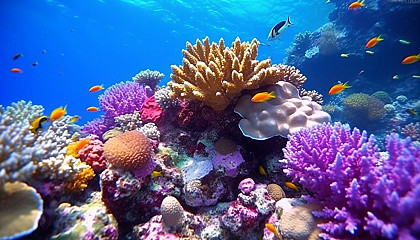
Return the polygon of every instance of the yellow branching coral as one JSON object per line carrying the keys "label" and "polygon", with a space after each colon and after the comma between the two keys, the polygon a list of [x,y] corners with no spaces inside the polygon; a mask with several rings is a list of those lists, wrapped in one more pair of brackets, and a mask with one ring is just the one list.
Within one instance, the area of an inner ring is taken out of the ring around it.
{"label": "yellow branching coral", "polygon": [[95,175],[95,174],[92,168],[90,166],[82,170],[76,175],[75,179],[67,183],[66,188],[67,190],[74,191],[83,191],[87,186],[87,182],[92,179]]}
{"label": "yellow branching coral", "polygon": [[260,62],[256,58],[258,51],[259,41],[254,38],[251,42],[241,42],[238,36],[232,44],[232,47],[225,47],[223,38],[219,39],[219,45],[214,42],[210,45],[208,36],[203,41],[197,40],[195,46],[187,41],[186,49],[182,50],[184,57],[182,66],[178,66],[172,65],[171,81],[168,84],[172,91],[172,98],[178,97],[186,99],[194,99],[200,101],[216,110],[223,110],[228,106],[232,99],[240,95],[241,91],[245,89],[256,89],[262,86],[275,83],[283,77],[284,72],[277,68],[271,66],[271,59],[267,59]]}

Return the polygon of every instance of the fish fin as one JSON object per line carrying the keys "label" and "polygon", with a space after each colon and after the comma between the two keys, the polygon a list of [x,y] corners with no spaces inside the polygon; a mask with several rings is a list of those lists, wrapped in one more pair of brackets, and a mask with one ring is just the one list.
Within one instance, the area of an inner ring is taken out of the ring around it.
{"label": "fish fin", "polygon": [[295,25],[290,21],[290,17],[289,15],[287,21],[289,25]]}
{"label": "fish fin", "polygon": [[64,115],[67,114],[66,107],[67,109],[67,105],[65,105],[63,109]]}
{"label": "fish fin", "polygon": [[381,36],[383,35],[379,35],[377,39],[379,41],[381,41],[385,39]]}
{"label": "fish fin", "polygon": [[275,92],[273,91],[269,93],[269,96],[272,98],[276,98]]}

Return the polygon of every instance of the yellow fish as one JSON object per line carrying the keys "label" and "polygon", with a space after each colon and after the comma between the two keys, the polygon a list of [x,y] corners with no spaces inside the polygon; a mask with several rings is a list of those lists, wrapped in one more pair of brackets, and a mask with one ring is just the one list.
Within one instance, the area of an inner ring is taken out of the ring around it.
{"label": "yellow fish", "polygon": [[279,240],[282,238],[279,235],[279,234],[276,228],[273,224],[269,223],[266,223],[265,226],[267,229],[275,235],[276,239],[280,239]]}
{"label": "yellow fish", "polygon": [[154,171],[153,170],[152,175],[154,178],[161,177],[163,176],[162,172],[158,171]]}
{"label": "yellow fish", "polygon": [[50,121],[53,122],[53,121],[61,119],[67,112],[66,111],[66,105],[64,108],[62,107],[57,108],[51,112],[50,117]]}
{"label": "yellow fish", "polygon": [[344,53],[340,55],[340,57],[347,58],[349,57],[349,54],[345,53]]}
{"label": "yellow fish", "polygon": [[38,133],[42,126],[41,125],[46,122],[48,121],[46,116],[42,116],[34,120],[31,124],[30,129],[29,127],[30,132],[34,133],[34,134]]}
{"label": "yellow fish", "polygon": [[267,176],[267,174],[264,168],[260,165],[258,169],[259,169],[259,173],[262,175]]}
{"label": "yellow fish", "polygon": [[268,92],[264,92],[258,93],[252,97],[251,101],[254,102],[264,102],[271,99],[275,98],[275,92],[273,91],[269,93]]}
{"label": "yellow fish", "polygon": [[74,123],[80,120],[82,118],[80,116],[76,115],[74,115],[70,120],[71,123]]}
{"label": "yellow fish", "polygon": [[294,190],[299,191],[299,189],[296,185],[291,182],[285,182],[285,186],[289,188]]}
{"label": "yellow fish", "polygon": [[367,50],[366,53],[372,55],[374,55],[374,52],[369,50]]}

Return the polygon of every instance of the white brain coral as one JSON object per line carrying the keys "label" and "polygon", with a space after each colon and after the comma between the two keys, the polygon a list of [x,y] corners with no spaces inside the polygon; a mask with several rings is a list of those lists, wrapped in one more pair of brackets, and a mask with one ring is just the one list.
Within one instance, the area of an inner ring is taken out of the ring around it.
{"label": "white brain coral", "polygon": [[168,227],[174,227],[182,223],[182,222],[184,218],[184,211],[181,205],[177,199],[172,196],[168,196],[163,199],[163,200],[161,204],[161,211],[163,223]]}
{"label": "white brain coral", "polygon": [[263,102],[251,102],[252,95],[247,94],[240,97],[234,111],[243,117],[239,124],[240,129],[245,136],[258,140],[264,140],[276,136],[287,137],[288,134],[293,133],[304,127],[310,127],[319,123],[330,122],[331,118],[329,114],[321,110],[323,108],[318,103],[311,101],[309,97],[300,97],[298,89],[289,82],[280,81],[276,84],[258,89],[253,94],[266,91],[270,92],[274,91],[276,98]]}

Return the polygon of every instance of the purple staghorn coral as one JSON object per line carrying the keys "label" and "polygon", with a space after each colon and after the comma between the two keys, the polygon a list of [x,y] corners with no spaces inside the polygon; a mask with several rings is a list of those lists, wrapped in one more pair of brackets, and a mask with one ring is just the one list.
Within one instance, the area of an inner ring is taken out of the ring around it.
{"label": "purple staghorn coral", "polygon": [[115,121],[112,119],[106,119],[102,117],[100,118],[96,118],[93,120],[89,122],[88,122],[83,126],[82,131],[89,134],[93,134],[101,138],[102,136],[106,131],[115,127]]}
{"label": "purple staghorn coral", "polygon": [[99,103],[101,108],[105,113],[104,118],[106,119],[113,118],[125,114],[132,113],[137,110],[140,110],[143,104],[147,97],[144,87],[137,83],[128,81],[115,84],[106,90],[103,94],[99,96]]}
{"label": "purple staghorn coral", "polygon": [[398,135],[394,134],[387,137],[387,149],[389,157],[381,160],[378,148],[372,136],[368,138],[366,132],[361,133],[357,128],[351,131],[349,127],[336,122],[334,125],[324,124],[305,129],[289,136],[289,141],[284,151],[285,155],[285,172],[304,187],[313,193],[313,197],[305,197],[310,201],[323,205],[324,209],[313,214],[329,221],[318,225],[324,232],[319,235],[324,239],[370,239],[374,238],[395,239],[420,239],[420,146],[414,146],[410,139],[400,140]]}

